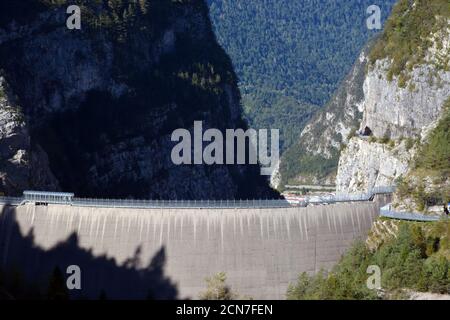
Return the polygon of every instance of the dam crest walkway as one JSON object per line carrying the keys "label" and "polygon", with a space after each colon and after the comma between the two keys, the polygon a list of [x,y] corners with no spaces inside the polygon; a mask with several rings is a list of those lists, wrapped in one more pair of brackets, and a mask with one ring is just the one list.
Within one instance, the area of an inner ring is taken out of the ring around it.
{"label": "dam crest walkway", "polygon": [[371,201],[377,195],[382,195],[391,194],[395,191],[395,187],[377,187],[366,193],[352,194],[335,194],[320,196],[306,196],[303,201],[293,204],[286,200],[266,200],[262,199],[254,200],[146,200],[124,199],[110,199],[76,198],[74,194],[68,193],[33,191],[25,191],[23,197],[0,197],[0,203],[18,206],[28,203],[43,204],[59,204],[86,207],[117,208],[139,208],[143,209],[166,208],[170,209],[185,208],[225,208],[237,209],[244,208],[278,208],[305,207],[311,205],[321,205],[350,202],[360,202]]}
{"label": "dam crest walkway", "polygon": [[[334,194],[319,196],[306,196],[303,201],[295,203],[290,202],[286,200],[265,200],[261,199],[257,200],[150,200],[116,199],[75,198],[73,193],[48,192],[38,191],[25,191],[22,197],[0,197],[0,204],[4,204],[18,206],[30,203],[41,205],[56,204],[80,207],[109,208],[152,209],[250,209],[254,208],[269,209],[300,207],[314,206],[319,205],[327,205],[339,203],[364,202],[373,200],[376,195],[388,195],[395,192],[395,187],[390,186],[388,187],[378,187],[373,189],[366,193],[352,194]],[[402,220],[429,222],[438,221],[443,217],[436,215],[426,215],[418,213],[406,212],[398,212],[392,209],[390,204],[380,209],[380,216],[386,218]]]}

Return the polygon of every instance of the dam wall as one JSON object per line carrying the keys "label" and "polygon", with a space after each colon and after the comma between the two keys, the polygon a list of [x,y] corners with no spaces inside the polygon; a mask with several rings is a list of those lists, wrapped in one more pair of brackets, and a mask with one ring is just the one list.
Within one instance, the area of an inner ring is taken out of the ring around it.
{"label": "dam wall", "polygon": [[213,209],[209,208],[169,209],[152,209],[96,208],[58,205],[38,206],[31,204],[19,206],[0,206],[0,267],[7,269],[12,267],[19,268],[27,279],[33,279],[45,288],[44,274],[48,277],[56,265],[64,272],[69,265],[78,265],[81,270],[82,288],[70,293],[76,297],[97,298],[103,292],[110,299],[141,299],[148,298],[161,299],[184,298],[197,299],[200,292],[206,289],[205,278],[220,272],[226,272],[228,285],[239,294],[256,299],[284,299],[288,284],[295,282],[301,272],[312,273],[332,267],[356,238],[365,239],[373,221],[378,217],[380,207],[387,203],[385,195],[370,202],[346,203],[300,208]]}

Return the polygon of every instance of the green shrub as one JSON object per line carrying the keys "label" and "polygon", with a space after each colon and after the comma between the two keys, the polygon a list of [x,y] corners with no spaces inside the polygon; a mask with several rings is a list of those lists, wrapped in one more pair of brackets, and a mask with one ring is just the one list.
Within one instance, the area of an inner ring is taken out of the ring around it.
{"label": "green shrub", "polygon": [[442,174],[448,176],[450,169],[450,97],[446,102],[443,108],[444,112],[444,115],[430,135],[427,142],[421,147],[416,160],[416,167],[425,169],[438,170],[442,171]]}
{"label": "green shrub", "polygon": [[202,292],[199,297],[202,300],[232,300],[237,298],[237,295],[231,291],[230,287],[226,283],[227,278],[225,272],[220,272],[212,277],[206,278],[207,286],[206,291]]}
{"label": "green shrub", "polygon": [[358,129],[353,129],[353,131],[352,129],[347,137],[348,142],[349,140],[356,136],[357,130]]}
{"label": "green shrub", "polygon": [[380,143],[385,144],[386,144],[390,143],[390,136],[387,134],[385,134],[379,141]]}
{"label": "green shrub", "polygon": [[[423,62],[427,51],[433,45],[429,39],[431,34],[439,30],[446,28],[447,20],[450,16],[450,3],[446,0],[400,0],[394,8],[390,17],[387,22],[383,33],[379,40],[371,51],[369,60],[373,66],[377,60],[388,58],[393,61],[388,70],[388,80],[391,81],[394,76],[399,76],[399,87],[405,87],[409,78],[408,73],[412,70],[414,66]],[[448,68],[448,60],[442,65],[437,66],[441,68]]]}
{"label": "green shrub", "polygon": [[437,293],[446,294],[450,294],[450,283],[449,272],[450,264],[448,260],[442,256],[437,257],[433,257],[426,261],[424,268],[425,275],[426,281],[426,285],[430,291]]}
{"label": "green shrub", "polygon": [[415,142],[414,143],[414,139],[409,137],[409,138],[406,139],[406,149],[407,151],[411,150],[414,146]]}
{"label": "green shrub", "polygon": [[395,141],[394,140],[390,140],[388,144],[390,148],[394,148],[395,146]]}

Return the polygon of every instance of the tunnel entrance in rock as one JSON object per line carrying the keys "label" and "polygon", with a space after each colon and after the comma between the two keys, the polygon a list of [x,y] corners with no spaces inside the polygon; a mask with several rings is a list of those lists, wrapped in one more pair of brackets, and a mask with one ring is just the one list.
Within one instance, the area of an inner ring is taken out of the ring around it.
{"label": "tunnel entrance in rock", "polygon": [[362,131],[362,135],[365,136],[369,136],[373,135],[373,134],[372,130],[368,127],[366,126]]}

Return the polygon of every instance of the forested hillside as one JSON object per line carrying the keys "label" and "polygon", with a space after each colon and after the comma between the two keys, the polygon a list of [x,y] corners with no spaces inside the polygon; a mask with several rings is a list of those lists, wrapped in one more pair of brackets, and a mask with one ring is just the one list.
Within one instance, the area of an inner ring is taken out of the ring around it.
{"label": "forested hillside", "polygon": [[252,127],[279,128],[284,149],[294,142],[313,113],[328,101],[342,79],[347,74],[364,45],[375,32],[367,30],[366,23],[368,6],[375,4],[380,6],[383,19],[388,16],[394,0],[349,0],[345,1],[325,0],[209,0],[211,15],[218,39],[232,59],[239,77],[245,111]]}

